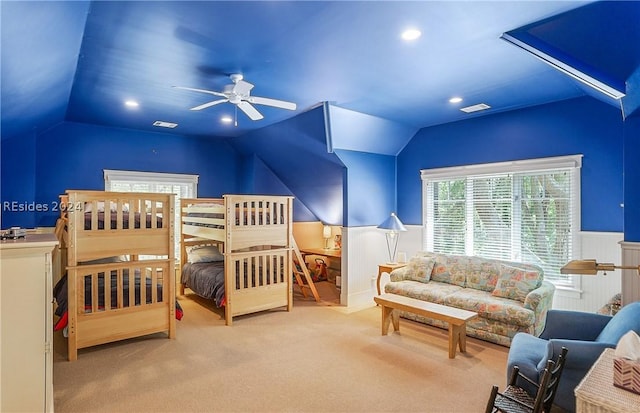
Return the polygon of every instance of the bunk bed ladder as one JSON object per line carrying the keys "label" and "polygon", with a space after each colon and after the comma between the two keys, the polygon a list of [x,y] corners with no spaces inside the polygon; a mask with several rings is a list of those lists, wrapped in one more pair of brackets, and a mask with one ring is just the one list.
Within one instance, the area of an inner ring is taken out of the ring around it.
{"label": "bunk bed ladder", "polygon": [[[307,289],[311,290],[311,292],[316,302],[320,302],[320,298],[314,283],[307,267],[304,259],[294,239],[292,237],[293,250],[295,258],[293,267],[293,272],[298,285],[299,286],[304,297],[308,298]],[[306,281],[306,285],[303,281],[303,276]]]}

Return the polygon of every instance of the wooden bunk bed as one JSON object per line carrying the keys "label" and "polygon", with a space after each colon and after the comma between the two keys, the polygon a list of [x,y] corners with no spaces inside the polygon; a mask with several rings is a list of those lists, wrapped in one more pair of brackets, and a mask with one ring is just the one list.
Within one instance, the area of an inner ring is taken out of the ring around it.
{"label": "wooden bunk bed", "polygon": [[281,307],[291,310],[293,305],[292,286],[293,256],[292,211],[293,197],[286,196],[238,195],[224,195],[222,199],[202,198],[181,200],[181,275],[181,295],[186,287],[206,298],[212,298],[194,290],[195,281],[190,281],[190,272],[197,263],[190,262],[189,256],[203,246],[215,245],[223,257],[210,264],[218,267],[224,276],[217,275],[216,287],[218,294],[222,288],[223,300],[216,300],[216,305],[225,307],[225,325],[232,325],[233,317]]}
{"label": "wooden bunk bed", "polygon": [[[76,360],[78,349],[159,332],[167,332],[169,338],[174,338],[176,325],[174,229],[174,194],[140,193],[130,193],[68,190],[61,198],[61,214],[56,226],[56,233],[60,241],[62,254],[66,255],[66,279],[61,280],[59,296],[56,300],[59,306],[64,304],[68,338],[68,357],[70,361]],[[140,255],[161,256],[161,259],[141,259]],[[126,256],[126,260],[112,259]]]}

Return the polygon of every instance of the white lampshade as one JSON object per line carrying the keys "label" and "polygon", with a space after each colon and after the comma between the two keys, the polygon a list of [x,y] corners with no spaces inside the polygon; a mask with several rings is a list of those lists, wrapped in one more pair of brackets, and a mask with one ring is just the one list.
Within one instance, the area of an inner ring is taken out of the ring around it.
{"label": "white lampshade", "polygon": [[323,238],[331,238],[331,227],[328,225],[324,225],[323,228]]}

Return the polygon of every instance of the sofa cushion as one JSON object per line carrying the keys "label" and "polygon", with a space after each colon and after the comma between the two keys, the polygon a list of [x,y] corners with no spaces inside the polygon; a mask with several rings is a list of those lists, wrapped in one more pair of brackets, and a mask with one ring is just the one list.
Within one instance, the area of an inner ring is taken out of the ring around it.
{"label": "sofa cushion", "polygon": [[468,264],[465,287],[488,292],[492,292],[496,286],[500,271],[500,265],[496,262],[492,260],[489,260],[478,257],[471,257]]}
{"label": "sofa cushion", "polygon": [[470,258],[466,256],[437,254],[435,258],[435,264],[432,272],[431,279],[435,281],[447,283],[465,287],[467,266]]}
{"label": "sofa cushion", "polygon": [[430,280],[432,271],[435,263],[435,259],[427,257],[415,256],[410,259],[407,265],[405,272],[404,279],[422,282],[429,282]]}
{"label": "sofa cushion", "polygon": [[497,281],[496,286],[492,293],[493,296],[512,299],[524,302],[526,297],[529,292],[539,287],[542,281],[540,272],[532,270],[515,267],[503,264],[500,264],[500,274]]}
{"label": "sofa cushion", "polygon": [[533,325],[535,321],[535,313],[531,309],[525,308],[521,302],[506,298],[496,297],[490,293],[473,289],[465,288],[448,295],[442,304],[479,313],[479,317],[497,321],[499,322],[527,327]]}
{"label": "sofa cushion", "polygon": [[390,282],[385,285],[385,292],[401,295],[434,303],[443,304],[446,297],[454,292],[462,290],[462,287],[450,284],[431,281],[426,283],[416,281],[407,280],[403,281],[395,282]]}

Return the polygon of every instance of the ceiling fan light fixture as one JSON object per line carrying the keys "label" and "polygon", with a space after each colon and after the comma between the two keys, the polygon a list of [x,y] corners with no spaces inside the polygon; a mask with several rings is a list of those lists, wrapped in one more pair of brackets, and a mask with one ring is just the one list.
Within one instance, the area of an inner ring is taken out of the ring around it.
{"label": "ceiling fan light fixture", "polygon": [[[252,120],[256,121],[265,118],[252,104],[255,104],[290,110],[296,110],[297,106],[295,103],[270,98],[251,96],[250,93],[254,85],[244,80],[242,74],[232,74],[230,77],[233,83],[229,85],[225,85],[222,92],[218,91],[179,86],[172,86],[175,88],[213,95],[220,98],[191,108],[192,111],[197,111],[211,107],[219,104],[228,103],[235,105],[235,108],[240,110]],[[237,116],[236,118],[236,126],[237,124]]]}

